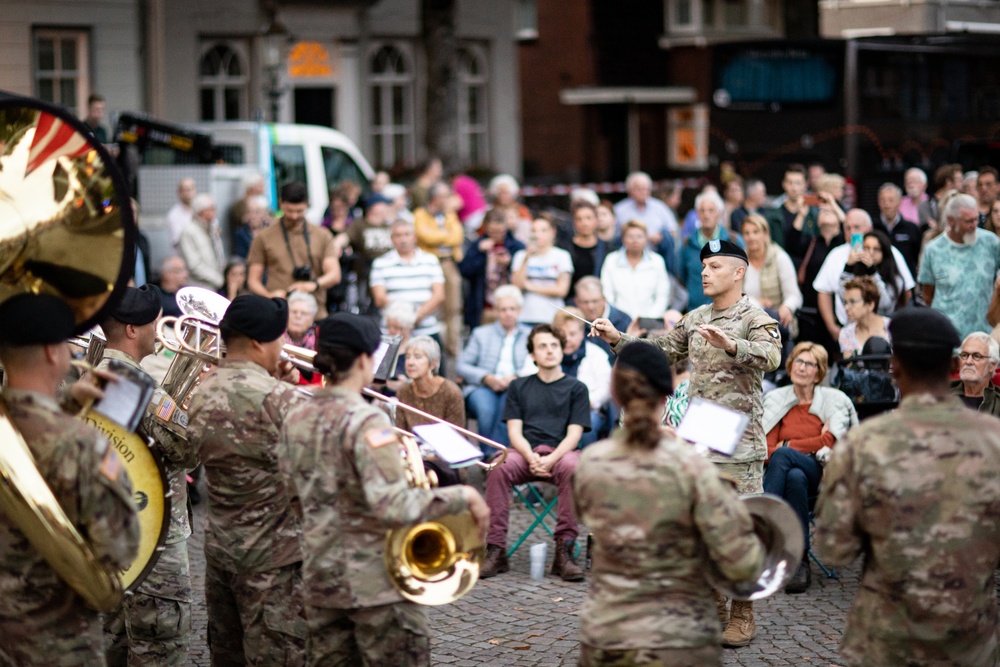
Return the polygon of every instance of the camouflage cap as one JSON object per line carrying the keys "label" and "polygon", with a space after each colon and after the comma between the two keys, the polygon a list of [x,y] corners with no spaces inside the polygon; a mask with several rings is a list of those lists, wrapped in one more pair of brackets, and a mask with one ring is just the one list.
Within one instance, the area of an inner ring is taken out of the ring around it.
{"label": "camouflage cap", "polygon": [[701,250],[700,255],[700,260],[703,261],[710,257],[716,256],[733,257],[748,263],[748,258],[746,252],[736,244],[724,239],[715,239],[706,243]]}
{"label": "camouflage cap", "polygon": [[673,393],[672,373],[670,365],[664,352],[655,346],[638,341],[626,345],[618,354],[615,367],[629,368],[639,373],[648,381],[651,386],[663,395],[669,395]]}
{"label": "camouflage cap", "polygon": [[159,288],[154,285],[147,284],[138,288],[132,287],[126,287],[124,295],[116,308],[111,312],[111,316],[122,323],[138,326],[142,326],[154,321],[159,315],[162,308]]}
{"label": "camouflage cap", "polygon": [[378,348],[381,342],[381,333],[374,319],[351,313],[337,312],[318,322],[317,348],[341,347],[368,354],[373,354]]}
{"label": "camouflage cap", "polygon": [[11,346],[45,345],[66,341],[72,334],[76,324],[74,312],[66,302],[56,296],[45,294],[22,293],[12,297],[0,305],[0,343]]}
{"label": "camouflage cap", "polygon": [[219,325],[224,335],[229,331],[236,332],[256,341],[265,342],[274,341],[285,332],[288,322],[288,309],[287,300],[280,298],[269,298],[252,294],[244,294],[236,297],[227,309]]}
{"label": "camouflage cap", "polygon": [[893,346],[899,348],[944,349],[950,350],[960,346],[962,342],[960,335],[950,318],[934,308],[909,306],[894,312],[889,325],[889,331]]}

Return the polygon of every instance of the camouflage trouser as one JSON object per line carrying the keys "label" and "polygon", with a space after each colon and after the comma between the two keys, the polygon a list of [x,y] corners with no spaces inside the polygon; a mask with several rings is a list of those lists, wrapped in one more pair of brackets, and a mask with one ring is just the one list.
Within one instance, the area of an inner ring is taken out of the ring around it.
{"label": "camouflage trouser", "polygon": [[206,563],[205,583],[208,618],[208,640],[212,666],[263,665],[278,667],[304,666],[306,627],[303,610],[303,589],[301,573],[301,561],[275,570],[244,574],[231,573]]}
{"label": "camouflage trouser", "polygon": [[105,625],[107,646],[106,654],[109,667],[152,665],[171,667],[182,667],[187,664],[191,619],[191,604],[192,596],[187,541],[164,546],[154,567],[135,593],[126,597],[121,611],[115,616],[108,619]]}
{"label": "camouflage trouser", "polygon": [[648,649],[610,650],[600,649],[581,644],[580,667],[629,667],[633,665],[642,665],[646,667],[719,667],[722,663],[722,648],[716,645],[682,649]]}
{"label": "camouflage trouser", "polygon": [[49,609],[42,619],[31,617],[14,620],[0,620],[0,664],[4,667],[20,667],[26,665],[44,665],[48,667],[101,667],[105,665],[100,617],[96,612],[83,608],[78,598],[73,608],[66,611]]}
{"label": "camouflage trouser", "polygon": [[377,666],[384,667],[428,667],[430,663],[430,641],[428,623],[423,609],[414,603],[401,602],[377,607],[341,610],[310,607],[307,613],[309,622],[308,661],[309,666],[338,667]]}
{"label": "camouflage trouser", "polygon": [[737,482],[737,491],[740,496],[763,494],[763,482],[764,460],[739,463],[714,463],[719,471]]}

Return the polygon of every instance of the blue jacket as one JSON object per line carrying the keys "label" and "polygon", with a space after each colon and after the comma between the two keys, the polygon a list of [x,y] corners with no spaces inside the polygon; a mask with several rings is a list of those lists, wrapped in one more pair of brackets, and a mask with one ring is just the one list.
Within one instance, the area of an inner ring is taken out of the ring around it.
{"label": "blue jacket", "polygon": [[[688,291],[689,299],[687,306],[687,313],[712,301],[703,294],[701,277],[702,265],[700,257],[702,246],[698,241],[698,232],[692,234],[683,243],[680,252],[678,269],[679,273],[678,277]],[[717,229],[717,235],[714,239],[732,240],[727,230],[720,225]],[[734,242],[741,247],[745,247],[741,236],[737,236]]]}
{"label": "blue jacket", "polygon": [[[472,329],[480,325],[485,302],[486,280],[487,254],[481,251],[478,246],[483,236],[467,245],[464,257],[458,266],[460,272],[468,284],[468,292],[465,296],[464,309],[464,323]],[[517,240],[508,232],[504,241],[505,247],[512,258],[520,250],[526,249],[524,244]]]}
{"label": "blue jacket", "polygon": [[[498,321],[493,323],[477,327],[473,330],[467,343],[458,358],[455,372],[466,381],[462,392],[466,395],[482,384],[484,376],[494,374],[506,333]],[[527,348],[527,336],[530,330],[527,326],[518,324],[514,346],[514,367],[515,373],[521,369],[528,355]]]}

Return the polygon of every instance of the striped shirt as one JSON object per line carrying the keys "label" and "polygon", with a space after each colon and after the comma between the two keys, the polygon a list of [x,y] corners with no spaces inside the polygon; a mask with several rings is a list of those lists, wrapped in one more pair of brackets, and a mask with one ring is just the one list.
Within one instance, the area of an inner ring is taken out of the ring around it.
{"label": "striped shirt", "polygon": [[[408,261],[402,259],[396,250],[392,250],[377,258],[373,262],[369,282],[370,286],[384,286],[389,300],[401,300],[411,303],[418,309],[431,298],[433,283],[445,283],[439,259],[430,253],[417,249],[414,256]],[[440,326],[435,314],[431,313],[420,321],[414,331],[413,335],[430,335],[440,332]]]}

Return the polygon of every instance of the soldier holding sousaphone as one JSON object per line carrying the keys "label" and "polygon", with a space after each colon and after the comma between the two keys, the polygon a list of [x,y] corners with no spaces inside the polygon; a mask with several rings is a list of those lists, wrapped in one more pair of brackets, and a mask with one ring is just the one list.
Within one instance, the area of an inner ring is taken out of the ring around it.
{"label": "soldier holding sousaphone", "polygon": [[[0,305],[0,360],[7,376],[2,398],[10,419],[0,413],[0,444],[4,451],[4,492],[13,495],[37,494],[27,505],[41,503],[40,495],[49,490],[65,516],[59,518],[46,511],[49,527],[39,528],[43,522],[5,495],[0,518],[0,590],[4,590],[0,614],[0,664],[104,665],[102,624],[96,606],[113,607],[120,594],[116,572],[129,566],[139,546],[139,528],[128,476],[115,449],[102,434],[62,411],[56,400],[57,390],[71,367],[67,341],[75,327],[74,313],[64,301],[51,295],[18,294]],[[67,583],[67,571],[52,564],[66,555],[61,545],[38,546],[47,539],[39,534],[75,531],[83,537],[83,549],[91,571],[78,571],[76,582]],[[23,481],[36,471],[44,491]],[[13,456],[24,447],[30,454],[18,463]]]}
{"label": "soldier holding sousaphone", "polygon": [[[192,596],[190,570],[186,540],[192,532],[188,514],[186,472],[197,465],[197,454],[186,438],[187,415],[162,388],[157,388],[140,423],[140,433],[152,440],[169,484],[169,521],[160,516],[160,525],[150,525],[147,536],[144,522],[144,541],[164,542],[154,562],[130,596],[126,597],[119,613],[108,620],[108,664],[112,666],[151,661],[161,665],[186,665],[189,640]],[[159,290],[155,286],[145,285],[139,288],[127,287],[121,301],[102,325],[107,342],[103,357],[96,368],[108,370],[112,361],[118,361],[143,374],[139,361],[154,352],[157,322],[162,312]],[[149,508],[151,490],[144,487],[145,473],[132,474],[141,518]],[[160,531],[168,525],[165,540]]]}

